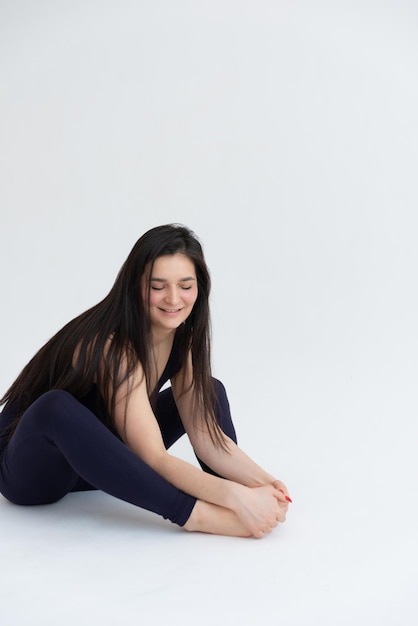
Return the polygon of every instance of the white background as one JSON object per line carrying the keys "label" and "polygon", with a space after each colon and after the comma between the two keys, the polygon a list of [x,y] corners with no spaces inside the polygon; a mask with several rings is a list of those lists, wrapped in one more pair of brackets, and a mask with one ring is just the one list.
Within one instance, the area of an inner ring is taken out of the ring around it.
{"label": "white background", "polygon": [[[228,389],[240,443],[252,457],[288,484],[294,503],[286,524],[261,541],[189,535],[151,515],[99,493],[75,494],[50,507],[19,508],[0,498],[0,619],[6,626],[41,624],[281,624],[291,626],[371,624],[408,626],[417,623],[418,546],[417,429],[417,325],[418,5],[412,0],[313,1],[305,0],[117,0],[1,0],[0,5],[0,254],[1,284],[0,385],[2,394],[34,352],[67,321],[105,296],[135,240],[153,225],[179,221],[193,228],[203,242],[214,285],[212,298],[214,371]],[[176,452],[194,462],[190,449],[182,441]]]}

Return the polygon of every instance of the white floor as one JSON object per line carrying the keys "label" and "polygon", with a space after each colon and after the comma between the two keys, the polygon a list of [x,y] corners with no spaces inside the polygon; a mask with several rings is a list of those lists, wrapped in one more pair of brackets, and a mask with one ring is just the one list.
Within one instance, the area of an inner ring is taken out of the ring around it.
{"label": "white floor", "polygon": [[[98,492],[72,494],[53,506],[27,508],[13,506],[0,497],[1,544],[0,622],[5,626],[42,625],[161,623],[184,625],[282,624],[287,626],[344,625],[414,626],[418,618],[417,582],[418,574],[416,473],[412,475],[415,447],[409,418],[398,420],[396,439],[384,427],[374,434],[358,428],[362,415],[345,432],[340,418],[341,439],[321,431],[321,421],[314,416],[316,439],[309,430],[284,422],[282,432],[293,441],[287,445],[276,436],[259,445],[255,439],[250,447],[260,456],[283,467],[295,502],[286,523],[261,541],[189,534],[153,515]],[[187,447],[182,443],[175,452],[193,460]],[[382,415],[382,424],[391,424]]]}

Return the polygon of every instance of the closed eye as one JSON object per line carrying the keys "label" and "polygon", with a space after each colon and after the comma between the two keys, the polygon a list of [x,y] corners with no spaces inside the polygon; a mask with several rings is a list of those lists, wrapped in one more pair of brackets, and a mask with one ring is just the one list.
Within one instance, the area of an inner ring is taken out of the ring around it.
{"label": "closed eye", "polygon": [[[150,288],[154,291],[160,291],[164,289],[165,288],[164,286],[160,287],[154,286],[152,284]],[[181,289],[184,290],[190,290],[192,287],[192,285],[188,286],[182,286]]]}

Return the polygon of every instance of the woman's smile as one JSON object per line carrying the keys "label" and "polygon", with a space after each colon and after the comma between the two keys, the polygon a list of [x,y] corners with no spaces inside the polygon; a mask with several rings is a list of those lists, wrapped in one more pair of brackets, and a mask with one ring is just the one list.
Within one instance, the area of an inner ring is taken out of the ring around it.
{"label": "woman's smile", "polygon": [[148,284],[143,283],[143,299],[147,298],[149,292],[149,313],[153,330],[166,330],[171,332],[180,326],[188,317],[192,311],[198,295],[197,279],[194,264],[186,255],[179,253],[171,255],[166,255],[156,258]]}
{"label": "woman's smile", "polygon": [[163,312],[170,315],[174,315],[178,313],[182,310],[182,308],[178,309],[167,309],[159,307]]}

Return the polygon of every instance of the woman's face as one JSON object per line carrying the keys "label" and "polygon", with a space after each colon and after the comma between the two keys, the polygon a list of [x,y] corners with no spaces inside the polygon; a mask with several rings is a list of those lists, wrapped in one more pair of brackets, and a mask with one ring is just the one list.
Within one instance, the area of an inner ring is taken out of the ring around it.
{"label": "woman's face", "polygon": [[152,329],[157,332],[166,331],[172,331],[179,327],[187,318],[190,314],[196,301],[198,293],[197,279],[194,264],[185,254],[176,253],[159,257],[155,260],[149,284],[143,278],[142,291],[143,302],[147,302],[149,286],[149,311]]}

